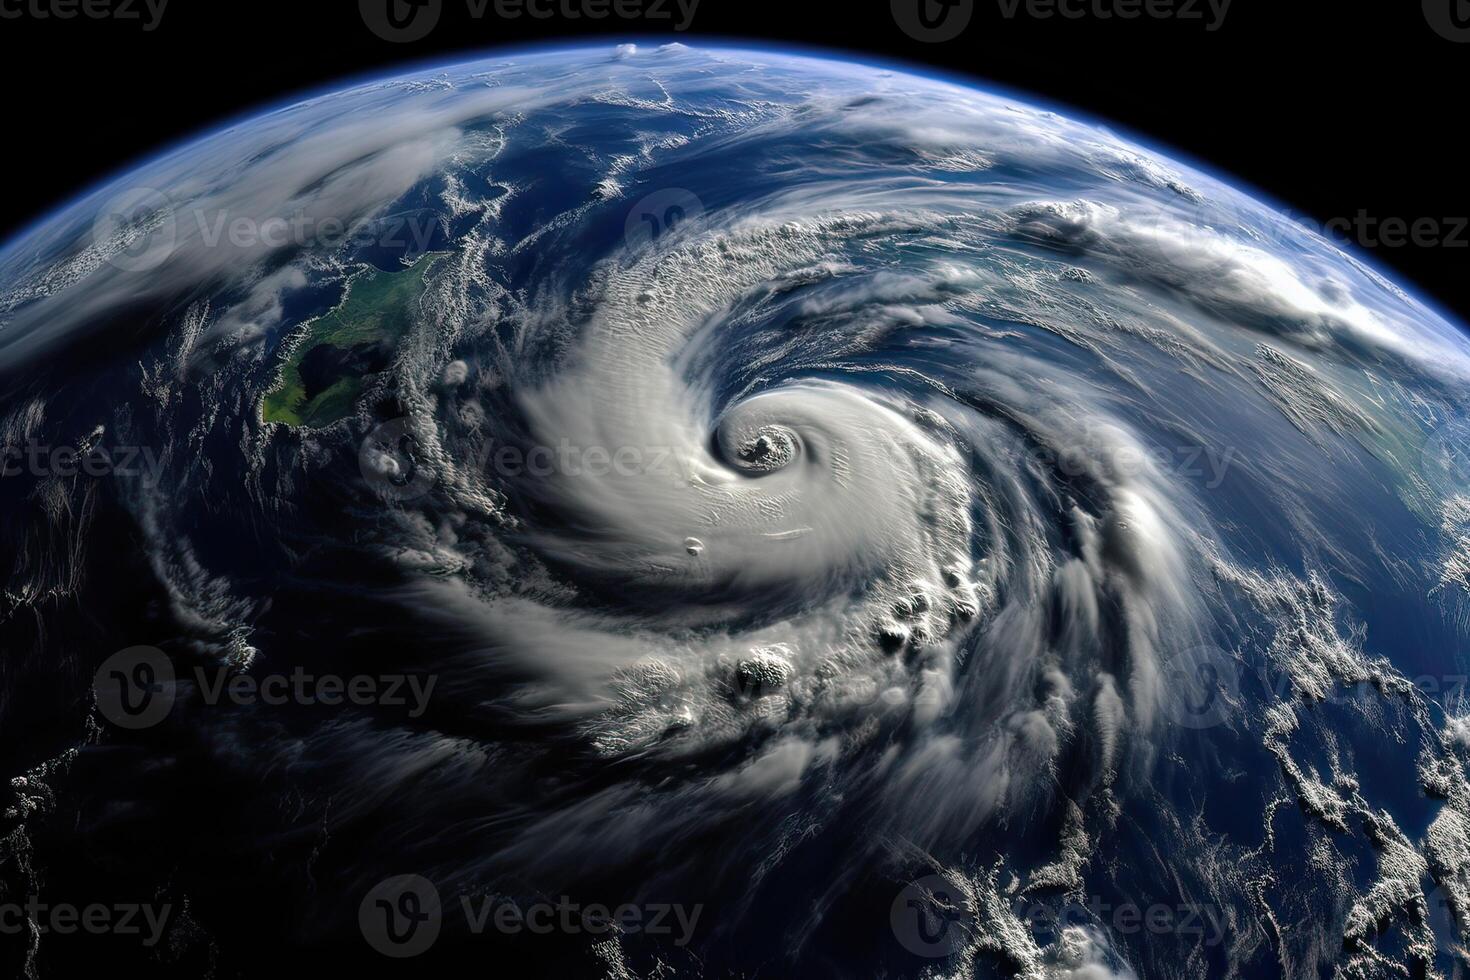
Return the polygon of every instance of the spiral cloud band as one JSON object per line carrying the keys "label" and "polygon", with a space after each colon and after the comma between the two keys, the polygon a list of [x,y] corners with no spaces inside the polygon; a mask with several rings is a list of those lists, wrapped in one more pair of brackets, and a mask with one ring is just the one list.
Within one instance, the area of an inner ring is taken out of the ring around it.
{"label": "spiral cloud band", "polygon": [[[1369,267],[1214,178],[1102,130],[1005,97],[883,69],[806,58],[671,46],[499,58],[362,86],[280,109],[166,156],[79,202],[0,255],[0,357],[30,374],[0,405],[4,443],[152,446],[158,466],[93,482],[33,471],[6,480],[7,625],[30,657],[3,668],[17,685],[63,640],[93,650],[71,604],[86,600],[126,648],[158,635],[172,661],[260,673],[433,677],[413,715],[381,700],[337,710],[202,705],[187,684],[139,758],[96,777],[120,808],[179,827],[207,818],[230,843],[264,837],[329,875],[262,871],[307,910],[305,940],[352,934],[363,894],[410,869],[446,900],[487,893],[709,905],[677,951],[647,931],[589,949],[569,941],[568,975],[734,975],[846,962],[861,975],[1074,977],[1196,975],[1265,963],[1304,978],[1333,958],[1352,977],[1397,962],[1438,970],[1470,904],[1465,722],[1457,701],[1409,680],[1423,665],[1392,624],[1412,619],[1440,643],[1464,642],[1468,512],[1458,439],[1470,362],[1464,334]],[[1144,893],[1231,928],[1139,937],[1099,910]],[[1382,750],[1385,731],[1407,758],[1398,771],[1425,812],[1390,813],[1404,792],[1360,781],[1353,760]],[[99,569],[120,534],[135,534],[138,604]],[[275,227],[356,229],[352,235],[214,235],[222,219]],[[217,814],[198,786],[255,788],[236,812]],[[121,350],[108,366],[61,355],[104,341]],[[1424,909],[1436,889],[1457,918],[1436,933]],[[903,922],[943,911],[947,941]],[[218,886],[188,876],[205,920]],[[880,936],[871,949],[843,945],[852,928]],[[1287,874],[1302,846],[1313,851],[1311,873]],[[441,944],[470,940],[447,919]]]}

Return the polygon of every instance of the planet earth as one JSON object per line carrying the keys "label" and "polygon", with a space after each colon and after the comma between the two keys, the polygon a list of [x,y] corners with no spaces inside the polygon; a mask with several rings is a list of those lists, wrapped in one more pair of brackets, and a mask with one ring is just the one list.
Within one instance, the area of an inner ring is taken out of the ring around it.
{"label": "planet earth", "polygon": [[1464,329],[1363,258],[1196,164],[1031,100],[893,66],[788,51],[633,44],[513,52],[347,85],[241,120],[141,164],[42,220],[0,250],[0,555],[0,959],[6,976],[67,977],[128,964],[160,977],[410,975],[456,967],[507,977],[1301,978],[1462,977],[1470,963],[1470,709],[1464,698],[1470,619],[1470,344]]}

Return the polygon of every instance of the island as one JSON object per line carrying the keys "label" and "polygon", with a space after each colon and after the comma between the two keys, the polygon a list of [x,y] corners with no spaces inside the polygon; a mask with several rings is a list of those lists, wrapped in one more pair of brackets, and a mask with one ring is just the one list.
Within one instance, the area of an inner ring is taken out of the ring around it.
{"label": "island", "polygon": [[264,422],[319,429],[349,416],[363,389],[365,379],[387,368],[399,341],[411,325],[429,273],[443,253],[426,253],[401,270],[385,271],[370,268],[353,276],[340,305],[301,328],[306,332],[292,343],[280,367],[274,383],[263,399],[261,414]]}

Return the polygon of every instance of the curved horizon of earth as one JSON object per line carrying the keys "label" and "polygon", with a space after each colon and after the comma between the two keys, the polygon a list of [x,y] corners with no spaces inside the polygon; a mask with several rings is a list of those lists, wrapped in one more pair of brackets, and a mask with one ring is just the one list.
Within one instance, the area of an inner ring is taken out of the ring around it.
{"label": "curved horizon of earth", "polygon": [[[17,976],[70,976],[103,958],[171,976],[257,976],[290,964],[376,975],[480,959],[514,975],[612,977],[1455,977],[1470,967],[1470,713],[1463,700],[1470,618],[1470,338],[1391,278],[1198,167],[1016,96],[812,54],[633,44],[503,53],[314,94],[183,145],[88,193],[0,249],[0,554],[8,555],[0,595],[0,914],[0,964]],[[151,911],[143,932],[54,930],[55,908]]]}

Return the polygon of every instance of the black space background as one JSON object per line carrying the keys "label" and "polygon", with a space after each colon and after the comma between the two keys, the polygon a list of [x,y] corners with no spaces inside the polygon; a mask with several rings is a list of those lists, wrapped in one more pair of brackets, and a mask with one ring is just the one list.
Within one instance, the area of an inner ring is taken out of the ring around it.
{"label": "black space background", "polygon": [[[462,59],[500,45],[575,39],[766,40],[834,48],[958,72],[1078,109],[1252,184],[1298,214],[1319,221],[1366,212],[1379,220],[1470,216],[1466,174],[1466,102],[1470,95],[1470,44],[1454,44],[1431,29],[1422,3],[1463,4],[1465,0],[1235,0],[1221,29],[1210,34],[1200,21],[1005,19],[998,0],[976,0],[973,21],[958,39],[943,43],[915,42],[897,27],[887,0],[701,0],[691,30],[677,35],[668,21],[469,18],[464,0],[446,0],[444,19],[424,42],[386,43],[366,29],[355,0],[171,0],[157,29],[145,34],[137,21],[0,19],[0,51],[8,81],[3,99],[9,178],[0,202],[0,235],[7,238],[96,180],[225,119],[349,78],[437,60]],[[1470,290],[1463,285],[1470,247],[1370,248],[1381,266],[1470,321]]]}

